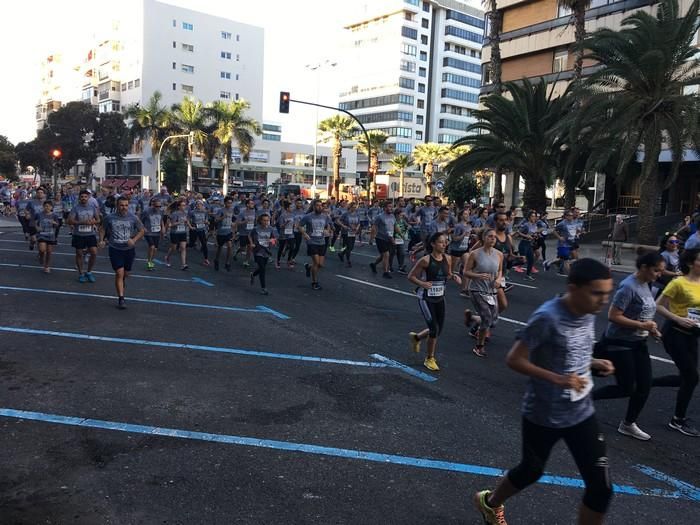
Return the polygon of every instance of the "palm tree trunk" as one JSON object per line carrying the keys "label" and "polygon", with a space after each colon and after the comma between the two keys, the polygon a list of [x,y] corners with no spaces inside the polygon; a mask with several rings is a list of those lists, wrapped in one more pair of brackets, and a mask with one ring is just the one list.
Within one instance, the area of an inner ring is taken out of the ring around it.
{"label": "palm tree trunk", "polygon": [[402,167],[399,171],[399,196],[403,196],[404,190],[403,191],[404,185],[404,179],[405,171]]}
{"label": "palm tree trunk", "polygon": [[656,245],[658,240],[656,228],[654,219],[658,194],[658,160],[661,148],[661,138],[657,136],[651,142],[650,146],[645,145],[644,158],[640,180],[640,197],[638,221],[638,242],[641,244]]}
{"label": "palm tree trunk", "polygon": [[583,45],[586,37],[585,20],[585,10],[586,6],[584,0],[579,0],[574,5],[573,13],[574,17],[575,33],[575,42],[576,46],[575,51],[574,74],[573,81],[576,82],[582,77],[583,57],[584,52]]}
{"label": "palm tree trunk", "polygon": [[426,196],[432,195],[432,187],[433,171],[433,167],[432,163],[427,163],[424,171],[424,175],[426,184],[426,193],[425,191]]}
{"label": "palm tree trunk", "polygon": [[523,210],[531,210],[544,211],[546,208],[546,182],[541,176],[537,175],[524,176],[525,182],[525,188],[523,194]]}
{"label": "palm tree trunk", "polygon": [[373,152],[369,160],[368,179],[369,177],[369,196],[370,200],[376,199],[376,173],[378,169],[378,156]]}
{"label": "palm tree trunk", "polygon": [[503,194],[502,177],[503,171],[502,167],[498,166],[495,170],[494,177],[494,202],[503,202],[504,195]]}
{"label": "palm tree trunk", "polygon": [[489,8],[490,12],[490,27],[489,36],[491,48],[491,61],[490,65],[491,79],[494,89],[494,94],[500,94],[502,91],[502,84],[501,80],[502,74],[502,67],[500,45],[500,40],[501,14],[498,10],[496,0],[491,0]]}
{"label": "palm tree trunk", "polygon": [[332,196],[334,196],[340,201],[340,163],[342,156],[342,146],[339,140],[336,139],[334,146],[334,153],[333,176],[333,189]]}
{"label": "palm tree trunk", "polygon": [[223,170],[222,191],[224,195],[228,195],[228,189],[229,167],[229,160],[228,155],[224,154]]}

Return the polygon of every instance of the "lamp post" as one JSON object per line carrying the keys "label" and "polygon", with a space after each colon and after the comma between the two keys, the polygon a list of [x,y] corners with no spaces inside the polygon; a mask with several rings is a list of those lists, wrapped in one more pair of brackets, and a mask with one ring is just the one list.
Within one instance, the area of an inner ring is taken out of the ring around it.
{"label": "lamp post", "polygon": [[[188,138],[188,150],[191,157],[191,148],[194,136],[194,132],[187,133],[189,134],[172,135],[165,138],[161,144],[159,149],[156,161],[156,192],[160,192],[162,183],[161,176],[161,154],[164,146],[168,140],[179,138]],[[188,165],[187,190],[191,189],[192,178],[191,165],[191,161]]]}
{"label": "lamp post", "polygon": [[[312,187],[313,199],[316,195],[316,182],[318,143],[318,106],[315,107],[315,134],[313,158],[313,178]],[[320,70],[323,66],[334,67],[338,64],[327,59],[325,61],[310,65],[306,65],[305,69],[316,72],[316,103],[319,104],[320,94]]]}

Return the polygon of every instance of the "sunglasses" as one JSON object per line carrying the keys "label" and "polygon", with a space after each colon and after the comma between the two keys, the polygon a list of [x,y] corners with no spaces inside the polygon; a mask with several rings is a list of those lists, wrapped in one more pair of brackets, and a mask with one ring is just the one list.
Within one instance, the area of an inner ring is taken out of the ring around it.
{"label": "sunglasses", "polygon": [[666,242],[669,242],[667,243],[674,244],[679,244],[679,241],[677,240],[670,240]]}

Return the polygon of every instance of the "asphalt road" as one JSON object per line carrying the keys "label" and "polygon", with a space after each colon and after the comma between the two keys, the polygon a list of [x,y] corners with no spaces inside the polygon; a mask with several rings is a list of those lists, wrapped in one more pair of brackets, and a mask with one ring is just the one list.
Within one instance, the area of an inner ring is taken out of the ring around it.
{"label": "asphalt road", "polygon": [[[231,524],[480,524],[469,498],[475,490],[492,487],[501,471],[518,463],[520,452],[520,401],[526,380],[508,369],[503,359],[519,326],[541,302],[564,290],[564,279],[551,273],[530,284],[522,281],[509,293],[510,306],[494,334],[487,359],[477,359],[461,321],[465,301],[453,287],[448,296],[446,329],[438,348],[439,374],[423,369],[421,356],[409,353],[406,332],[424,327],[410,284],[400,275],[389,281],[369,273],[370,247],[359,248],[349,271],[332,254],[321,276],[322,292],[313,292],[300,264],[294,271],[268,269],[269,296],[262,296],[238,263],[229,274],[201,267],[199,255],[192,253],[189,273],[160,265],[150,273],[139,260],[127,288],[128,310],[117,311],[109,260],[100,255],[96,284],[78,284],[68,237],[61,237],[50,276],[40,273],[35,252],[30,252],[17,229],[4,228],[0,242],[0,524]],[[613,480],[619,488],[608,518],[613,524],[696,523],[700,505],[698,441],[665,429],[675,398],[675,389],[655,389],[638,423],[654,438],[645,444],[619,435],[615,430],[624,411],[625,400],[598,403],[597,410],[608,439]],[[547,466],[550,477],[510,501],[505,508],[510,524],[573,524],[582,491],[576,467],[561,443]],[[664,375],[675,372],[660,345],[652,345],[654,374]],[[689,416],[700,417],[700,402],[695,395]]]}

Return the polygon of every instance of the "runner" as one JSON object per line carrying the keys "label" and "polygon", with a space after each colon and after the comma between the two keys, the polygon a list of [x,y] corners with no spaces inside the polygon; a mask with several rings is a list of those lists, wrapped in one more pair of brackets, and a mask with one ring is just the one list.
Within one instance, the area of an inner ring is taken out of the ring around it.
{"label": "runner", "polygon": [[409,237],[409,225],[406,219],[404,208],[399,208],[394,211],[395,220],[394,243],[394,251],[390,254],[389,267],[390,272],[393,272],[393,260],[395,255],[398,263],[398,273],[402,275],[407,275],[407,271],[405,262],[406,254],[405,247]]}
{"label": "runner", "polygon": [[279,241],[277,251],[275,267],[279,270],[281,258],[286,250],[287,252],[287,267],[292,268],[291,264],[294,240],[294,215],[291,210],[291,203],[287,200],[282,200],[280,204],[280,209],[277,214],[276,219],[276,225],[279,236]]}
{"label": "runner", "polygon": [[271,218],[269,214],[261,214],[257,220],[257,226],[250,232],[250,244],[253,250],[254,259],[258,268],[250,274],[250,284],[253,285],[256,277],[260,279],[261,291],[262,295],[269,295],[266,287],[266,266],[272,254],[270,248],[275,246],[277,239],[277,232],[270,225]]}
{"label": "runner", "polygon": [[29,229],[27,216],[26,209],[30,201],[26,190],[21,190],[18,192],[18,196],[15,203],[15,207],[17,218],[22,228],[25,240],[29,240]]}
{"label": "runner", "polygon": [[135,245],[144,234],[144,227],[139,219],[128,211],[129,207],[129,200],[125,197],[118,197],[117,202],[117,211],[107,216],[100,230],[100,248],[105,247],[105,238],[108,242],[110,262],[115,273],[115,286],[118,298],[117,307],[122,310],[126,308],[125,299],[125,284],[135,258]]}
{"label": "runner", "polygon": [[652,371],[647,342],[649,335],[658,339],[661,335],[654,320],[656,307],[650,284],[657,280],[664,267],[664,261],[659,253],[642,253],[636,260],[637,272],[625,278],[620,284],[614,296],[608,312],[608,323],[603,339],[596,346],[601,350],[595,354],[610,360],[614,365],[617,384],[604,386],[593,391],[593,400],[629,397],[626,415],[617,428],[619,433],[644,441],[651,439],[650,435],[640,429],[636,422],[647,400],[652,384]]}
{"label": "runner", "polygon": [[[312,264],[306,263],[305,266],[306,276],[312,278],[312,289],[317,290],[322,289],[318,281],[319,270],[323,267],[325,261],[326,249],[325,235],[330,232],[330,218],[324,213],[322,204],[319,200],[315,200],[312,207],[313,211],[302,218],[299,225],[301,233],[307,243],[307,254],[312,258]],[[310,233],[306,232],[310,229]]]}
{"label": "runner", "polygon": [[539,242],[539,237],[541,232],[541,228],[538,222],[537,213],[533,210],[527,214],[527,219],[521,222],[517,230],[518,235],[521,239],[518,248],[518,253],[526,258],[527,262],[527,267],[525,279],[530,281],[534,281],[532,274],[534,266],[535,256],[534,252]]}
{"label": "runner", "polygon": [[[541,478],[552,448],[562,438],[575,460],[585,484],[585,491],[578,515],[578,525],[592,525],[602,523],[613,494],[604,437],[599,428],[590,392],[593,386],[591,368],[603,375],[614,373],[613,365],[609,361],[592,358],[595,316],[604,307],[614,286],[608,267],[593,259],[584,259],[571,266],[566,295],[548,301],[537,309],[508,354],[507,363],[510,368],[529,377],[529,382],[522,406],[522,442],[523,457],[520,464],[503,477],[494,491],[484,490],[474,494],[474,504],[487,524],[505,524],[504,502]],[[531,517],[530,522],[542,521]]]}
{"label": "runner", "polygon": [[220,209],[215,217],[216,235],[217,248],[214,260],[214,270],[219,271],[219,259],[223,246],[226,246],[225,267],[226,271],[231,271],[231,262],[233,247],[233,227],[235,215],[233,204],[233,199],[228,195],[224,200],[224,208]]}
{"label": "runner", "polygon": [[674,416],[667,426],[688,436],[700,437],[700,433],[685,416],[698,380],[698,337],[700,333],[700,250],[686,250],[681,257],[680,265],[683,276],[673,279],[666,287],[657,301],[657,310],[667,320],[662,329],[664,347],[678,368],[680,376],[678,383],[680,387],[677,395]]}
{"label": "runner", "polygon": [[573,221],[573,213],[567,210],[564,214],[564,220],[560,221],[555,227],[553,232],[557,239],[557,258],[551,261],[545,260],[543,264],[545,271],[549,270],[553,264],[558,262],[558,275],[563,276],[567,275],[570,264],[570,260],[574,258],[574,248],[576,241],[577,224]]}
{"label": "runner", "polygon": [[[455,224],[449,247],[449,253],[452,259],[451,263],[453,271],[459,274],[463,273],[468,259],[468,253],[472,237],[472,226],[470,222],[470,213],[469,209],[464,209],[459,215],[459,221]],[[468,297],[468,279],[463,276],[460,294]]]}
{"label": "runner", "polygon": [[354,248],[356,239],[360,233],[361,225],[361,217],[357,210],[358,206],[355,202],[351,202],[347,210],[337,221],[341,228],[342,248],[338,255],[341,261],[345,262],[348,268],[352,268],[351,255]]}
{"label": "runner", "polygon": [[141,221],[145,229],[145,237],[148,246],[146,268],[149,271],[153,271],[155,267],[154,259],[159,246],[159,242],[163,237],[165,229],[164,217],[162,211],[161,199],[152,198],[149,207],[141,213]]}
{"label": "runner", "polygon": [[171,267],[170,257],[172,253],[179,251],[181,264],[181,270],[187,270],[188,267],[186,259],[187,255],[187,230],[190,226],[186,209],[187,204],[185,199],[177,201],[175,211],[172,211],[167,218],[166,225],[169,232],[170,242],[170,246],[165,257],[166,266]]}
{"label": "runner", "polygon": [[376,216],[372,225],[370,237],[370,243],[376,239],[376,244],[379,255],[375,260],[369,264],[371,270],[375,275],[377,272],[377,264],[381,262],[383,267],[383,277],[389,279],[393,278],[389,271],[389,261],[395,250],[395,244],[394,235],[397,231],[396,222],[391,201],[387,201],[384,205],[384,209],[382,213]]}
{"label": "runner", "polygon": [[445,287],[448,280],[453,280],[459,285],[461,281],[460,277],[452,273],[449,259],[445,252],[447,245],[447,238],[444,233],[436,232],[429,239],[429,254],[418,260],[408,275],[408,280],[417,286],[416,294],[419,300],[419,307],[429,327],[420,332],[409,332],[409,338],[411,349],[416,353],[420,353],[421,347],[421,341],[427,338],[427,351],[423,366],[433,371],[439,371],[439,367],[435,359],[437,340],[442,330],[445,317]]}
{"label": "runner", "polygon": [[[94,283],[96,279],[92,273],[96,261],[97,251],[97,225],[101,222],[101,218],[98,208],[89,204],[90,194],[86,189],[79,192],[78,204],[73,207],[68,218],[68,224],[72,226],[72,245],[75,249],[75,260],[79,275],[79,282],[84,283],[89,282]],[[84,257],[87,251],[89,255],[87,266],[87,270],[84,274]]]}
{"label": "runner", "polygon": [[35,220],[36,216],[43,211],[43,204],[46,199],[46,191],[40,187],[35,190],[35,198],[30,200],[27,204],[25,210],[25,216],[27,220],[27,224],[29,237],[29,249],[33,250],[36,244],[37,226]]}
{"label": "runner", "polygon": [[37,237],[39,257],[40,264],[43,266],[43,273],[50,274],[50,264],[53,247],[57,244],[56,240],[57,236],[56,232],[61,218],[58,214],[53,211],[53,203],[47,199],[43,204],[43,210],[35,216],[34,220],[37,230]]}
{"label": "runner", "polygon": [[250,198],[246,200],[246,207],[242,210],[237,219],[239,247],[234,255],[234,260],[241,251],[245,251],[245,258],[242,266],[246,268],[250,266],[250,260],[252,256],[252,248],[249,243],[249,235],[255,227],[256,219],[255,201]]}
{"label": "runner", "polygon": [[301,220],[306,214],[306,210],[304,208],[304,204],[303,199],[299,198],[295,201],[292,213],[294,220],[294,239],[293,244],[290,248],[291,268],[296,267],[296,258],[302,245],[302,234],[298,227]]}
{"label": "runner", "polygon": [[490,331],[495,325],[498,319],[499,311],[497,292],[503,285],[503,276],[504,256],[495,246],[497,242],[496,231],[487,227],[482,233],[482,246],[470,252],[463,274],[470,282],[469,286],[470,294],[476,313],[475,315],[468,309],[464,311],[466,328],[474,328],[472,335],[476,337],[477,343],[472,352],[479,357],[486,357],[485,343],[490,335]]}
{"label": "runner", "polygon": [[60,193],[55,193],[52,205],[53,206],[52,211],[56,214],[57,218],[57,223],[55,227],[55,235],[54,240],[57,244],[58,242],[61,228],[63,224],[64,218],[64,211],[62,198]]}
{"label": "runner", "polygon": [[210,262],[208,258],[208,243],[207,239],[208,223],[208,212],[205,207],[204,199],[198,199],[195,204],[195,208],[189,212],[189,220],[194,229],[190,230],[191,242],[191,247],[196,247],[196,242],[200,241],[200,247],[203,258],[202,264],[205,266],[209,266]]}

